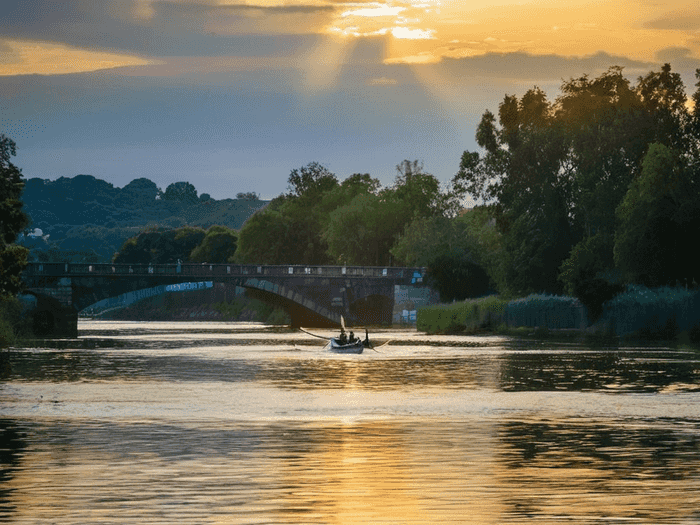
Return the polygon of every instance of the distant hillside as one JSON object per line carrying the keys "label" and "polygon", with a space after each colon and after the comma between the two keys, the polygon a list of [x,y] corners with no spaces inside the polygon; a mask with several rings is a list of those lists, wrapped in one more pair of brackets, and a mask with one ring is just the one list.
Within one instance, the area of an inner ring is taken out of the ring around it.
{"label": "distant hillside", "polygon": [[[251,198],[215,200],[204,194],[198,196],[193,186],[188,183],[175,183],[163,191],[153,182],[145,178],[136,179],[120,189],[107,182],[89,175],[79,175],[72,178],[62,177],[54,181],[35,178],[27,180],[23,194],[24,210],[31,218],[30,228],[34,233],[19,240],[32,249],[31,260],[109,261],[125,240],[148,228],[157,227],[174,228],[188,225],[206,228],[217,224],[238,230],[249,216],[269,202]],[[190,189],[188,196],[170,190],[176,187]]]}

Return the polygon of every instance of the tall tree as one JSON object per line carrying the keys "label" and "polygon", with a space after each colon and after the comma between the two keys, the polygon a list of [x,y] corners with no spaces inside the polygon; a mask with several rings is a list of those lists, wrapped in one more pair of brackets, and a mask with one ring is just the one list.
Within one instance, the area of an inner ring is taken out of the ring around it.
{"label": "tall tree", "polygon": [[161,228],[142,232],[124,242],[122,248],[114,255],[113,262],[127,264],[160,264],[175,263],[179,260],[188,262],[190,253],[204,240],[206,233],[202,228],[184,227],[182,228],[166,230]]}
{"label": "tall tree", "polygon": [[235,254],[237,246],[237,235],[235,231],[225,227],[216,225],[211,227],[207,230],[206,235],[202,241],[197,247],[193,249],[189,256],[189,260],[193,262],[198,262],[221,263],[231,262]]}
{"label": "tall tree", "polygon": [[[613,241],[617,222],[615,210],[625,196],[632,181],[640,176],[643,158],[654,141],[680,151],[693,152],[693,141],[687,131],[690,118],[680,77],[666,64],[657,72],[651,72],[632,85],[619,67],[612,67],[597,78],[584,76],[563,82],[560,95],[552,105],[541,90],[534,88],[520,97],[506,96],[499,107],[498,117],[485,111],[475,136],[484,153],[465,151],[453,184],[459,192],[487,202],[496,218],[509,268],[506,274],[506,287],[516,293],[580,289],[583,282],[589,280],[592,287],[601,285],[591,271],[603,274],[611,270]],[[594,245],[599,249],[594,253],[589,249]],[[562,280],[556,279],[563,270]]]}
{"label": "tall tree", "polygon": [[620,226],[615,237],[615,260],[620,269],[625,273],[629,281],[640,282],[648,286],[668,285],[700,281],[700,272],[697,268],[694,239],[700,235],[700,181],[697,173],[688,167],[680,154],[661,144],[651,145],[644,159],[641,176],[634,180],[617,210]]}
{"label": "tall tree", "polygon": [[16,143],[4,134],[0,134],[0,291],[0,295],[14,295],[22,289],[21,274],[27,261],[28,249],[14,244],[18,234],[28,225],[29,220],[22,210],[22,203],[20,199],[24,185],[21,170],[10,161],[12,156],[16,155]]}

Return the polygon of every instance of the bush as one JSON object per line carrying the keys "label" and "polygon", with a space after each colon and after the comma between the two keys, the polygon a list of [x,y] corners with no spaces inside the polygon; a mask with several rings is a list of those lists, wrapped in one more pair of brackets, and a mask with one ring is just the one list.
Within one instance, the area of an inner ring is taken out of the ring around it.
{"label": "bush", "polygon": [[578,329],[587,326],[587,314],[585,306],[574,297],[533,294],[527,297],[510,301],[505,308],[504,319],[507,325],[511,327],[522,326],[539,327],[550,329]]}
{"label": "bush", "polygon": [[489,329],[494,330],[503,320],[503,311],[506,301],[493,296],[483,298],[467,300],[462,302],[444,305],[434,305],[418,309],[417,316],[417,329],[427,333],[474,332]]}
{"label": "bush", "polygon": [[639,285],[629,285],[626,291],[604,304],[601,324],[605,326],[613,326],[617,336],[635,336],[646,339],[672,339],[680,332],[688,331],[692,338],[700,328],[700,291],[676,287],[661,287],[652,289]]}
{"label": "bush", "polygon": [[22,308],[18,299],[13,296],[0,296],[0,348],[6,348],[15,342],[17,335],[24,331],[21,312]]}

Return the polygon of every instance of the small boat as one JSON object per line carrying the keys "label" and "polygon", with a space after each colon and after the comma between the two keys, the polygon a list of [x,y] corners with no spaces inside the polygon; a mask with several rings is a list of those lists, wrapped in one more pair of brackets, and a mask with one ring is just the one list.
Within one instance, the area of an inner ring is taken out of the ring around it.
{"label": "small boat", "polygon": [[364,351],[364,346],[363,341],[358,338],[351,342],[347,342],[343,344],[339,338],[331,338],[328,344],[326,345],[326,349],[330,351],[335,353],[350,354],[360,354]]}
{"label": "small boat", "polygon": [[344,320],[341,315],[341,332],[339,337],[327,337],[314,334],[302,328],[299,329],[303,332],[318,338],[326,339],[328,342],[324,348],[325,350],[341,354],[362,354],[365,347],[372,349],[374,348],[370,342],[367,329],[365,329],[365,337],[364,341],[354,335],[352,331],[346,335]]}

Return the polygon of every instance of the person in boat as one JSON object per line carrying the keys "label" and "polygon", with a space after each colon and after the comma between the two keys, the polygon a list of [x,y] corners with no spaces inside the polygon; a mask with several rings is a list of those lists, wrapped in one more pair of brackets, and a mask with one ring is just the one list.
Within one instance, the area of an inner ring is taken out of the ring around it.
{"label": "person in boat", "polygon": [[353,331],[350,331],[349,337],[348,339],[348,343],[351,344],[355,343],[355,336]]}
{"label": "person in boat", "polygon": [[343,345],[347,344],[347,336],[343,328],[341,326],[341,331],[340,335],[338,339],[338,343],[341,345]]}

